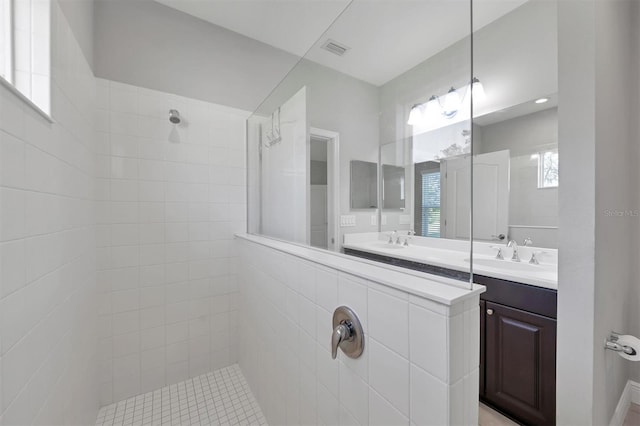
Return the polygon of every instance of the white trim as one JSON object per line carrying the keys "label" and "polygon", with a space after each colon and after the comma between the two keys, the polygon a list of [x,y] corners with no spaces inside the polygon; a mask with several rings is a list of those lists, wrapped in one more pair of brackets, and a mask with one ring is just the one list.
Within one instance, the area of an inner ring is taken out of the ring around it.
{"label": "white trim", "polygon": [[610,422],[610,426],[622,426],[628,413],[631,403],[640,404],[640,383],[628,380],[622,393],[611,420]]}
{"label": "white trim", "polygon": [[628,380],[628,386],[630,383],[631,393],[631,402],[635,404],[640,405],[640,383],[634,381]]}
{"label": "white trim", "polygon": [[[485,287],[474,283],[471,289],[461,287],[465,282],[377,262],[323,249],[315,248],[298,243],[280,240],[271,237],[239,233],[235,233],[236,238],[242,239],[322,265],[389,287],[399,290],[422,299],[428,299],[443,305],[451,306],[477,296],[485,291]],[[413,301],[410,295],[409,302]]]}
{"label": "white trim", "polygon": [[[340,214],[340,156],[339,133],[314,127],[310,127],[310,137],[318,137],[327,141],[328,171],[328,201],[330,213],[328,216],[328,248],[333,251],[339,251],[341,246],[339,222],[337,219]],[[333,243],[330,242],[333,237]]]}

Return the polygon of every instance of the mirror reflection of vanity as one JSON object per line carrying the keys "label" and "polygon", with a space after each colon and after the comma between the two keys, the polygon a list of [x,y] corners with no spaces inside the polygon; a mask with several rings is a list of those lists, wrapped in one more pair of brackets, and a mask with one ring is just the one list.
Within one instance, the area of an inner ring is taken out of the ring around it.
{"label": "mirror reflection of vanity", "polygon": [[[474,119],[473,189],[474,193],[474,241],[501,241],[505,243],[512,239],[519,243],[529,238],[536,247],[557,248],[557,203],[558,181],[557,108],[552,96],[547,102],[536,104],[535,100]],[[429,152],[434,140],[447,139],[449,146],[468,147],[469,132],[464,125],[453,125],[424,134],[413,135],[412,183],[407,190],[412,196],[412,226],[417,236],[456,239],[469,239],[469,229],[464,222],[459,224],[457,213],[461,207],[468,208],[465,197],[459,196],[469,190],[466,175],[470,169],[469,152],[456,148],[455,155],[447,156],[447,151]],[[384,230],[392,230],[388,225]]]}
{"label": "mirror reflection of vanity", "polygon": [[[372,31],[371,40],[356,44],[339,59],[326,56],[319,42],[262,104],[254,119],[261,139],[258,160],[262,181],[249,186],[261,190],[262,216],[251,221],[260,233],[282,238],[295,225],[295,242],[308,244],[311,205],[300,206],[312,189],[302,178],[308,172],[295,160],[278,170],[286,159],[302,157],[315,128],[326,129],[340,139],[339,149],[326,151],[336,166],[333,182],[327,184],[326,216],[338,223],[327,247],[343,252],[355,239],[371,238],[396,242],[393,253],[440,268],[455,270],[466,286],[472,267],[468,260],[474,240],[474,257],[513,257],[514,244],[527,246],[518,252],[527,263],[532,257],[555,267],[557,239],[557,70],[556,5],[552,2],[506,0],[498,9],[484,10],[484,3],[476,4],[473,52],[470,45],[468,24],[461,21],[446,31],[458,34],[427,54],[412,50],[401,66],[401,52],[387,52],[389,67],[383,71],[379,62],[365,66],[367,46],[379,37]],[[391,2],[355,2],[324,36],[345,38],[345,31],[362,12],[408,22],[412,14],[405,8],[390,8]],[[550,284],[556,280],[554,272],[537,268],[532,279],[525,270],[508,273],[500,269],[506,264],[472,265],[482,273],[494,267],[511,280]],[[462,16],[469,11],[460,5],[443,3],[442,16]],[[284,196],[277,207],[271,201],[281,195],[285,184],[296,197]],[[425,14],[436,13],[427,1],[415,4]],[[432,252],[418,252],[412,258],[404,247],[423,248]],[[456,251],[454,263],[444,256],[443,248]],[[411,27],[414,32],[437,30]],[[393,33],[398,40],[406,35]]]}

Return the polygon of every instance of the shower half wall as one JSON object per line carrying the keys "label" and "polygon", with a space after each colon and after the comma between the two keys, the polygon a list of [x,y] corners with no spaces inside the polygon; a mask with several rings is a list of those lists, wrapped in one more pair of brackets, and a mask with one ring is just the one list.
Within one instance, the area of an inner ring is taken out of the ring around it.
{"label": "shower half wall", "polygon": [[[479,293],[484,290],[476,285],[472,291],[371,265],[334,254],[258,236],[239,236],[240,250],[239,282],[240,286],[238,362],[269,423],[282,425],[317,424],[443,425],[448,424],[477,424],[479,373]],[[350,307],[360,319],[365,334],[364,353],[357,359],[348,358],[340,351],[337,359],[331,359],[332,312],[341,304]]]}

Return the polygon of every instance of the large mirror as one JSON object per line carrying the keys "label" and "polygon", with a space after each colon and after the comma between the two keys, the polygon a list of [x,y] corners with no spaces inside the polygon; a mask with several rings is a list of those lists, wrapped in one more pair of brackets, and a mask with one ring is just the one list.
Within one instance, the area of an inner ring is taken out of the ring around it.
{"label": "large mirror", "polygon": [[[356,253],[381,262],[400,257],[432,267],[423,269],[469,283],[472,240],[491,245],[530,241],[537,247],[556,247],[558,167],[556,108],[557,102],[557,52],[556,5],[553,1],[523,0],[475,0],[472,17],[471,2],[400,0],[375,1],[357,0],[345,3],[333,21],[299,60],[248,121],[250,232],[338,252]],[[453,264],[442,257],[445,249],[456,253]],[[315,146],[323,140],[321,153]],[[411,250],[406,247],[418,247],[427,251]]]}

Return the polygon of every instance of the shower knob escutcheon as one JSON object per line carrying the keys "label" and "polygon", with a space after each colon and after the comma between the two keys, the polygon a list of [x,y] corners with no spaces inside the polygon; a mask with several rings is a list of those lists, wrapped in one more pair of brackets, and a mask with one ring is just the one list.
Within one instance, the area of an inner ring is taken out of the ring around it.
{"label": "shower knob escutcheon", "polygon": [[331,340],[332,358],[336,360],[338,347],[350,358],[357,358],[361,356],[364,348],[364,334],[361,323],[353,310],[345,306],[340,306],[334,311],[333,318],[333,331]]}

